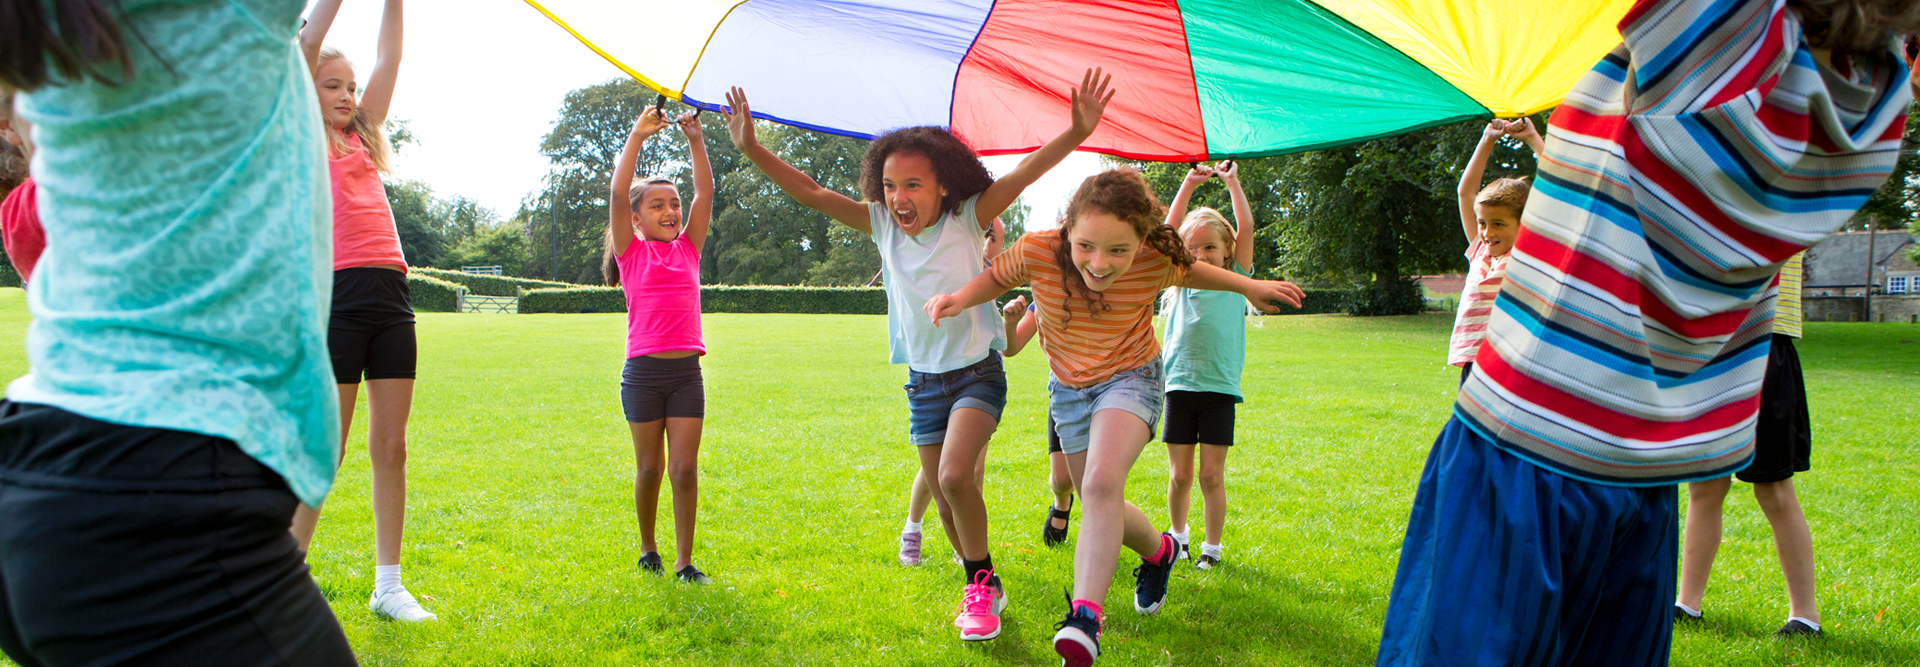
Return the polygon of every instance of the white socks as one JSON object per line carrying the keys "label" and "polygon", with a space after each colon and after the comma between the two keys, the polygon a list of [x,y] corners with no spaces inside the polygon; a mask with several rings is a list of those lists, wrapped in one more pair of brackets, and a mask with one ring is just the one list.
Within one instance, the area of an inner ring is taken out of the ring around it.
{"label": "white socks", "polygon": [[1170,528],[1169,533],[1178,543],[1184,546],[1188,544],[1189,532],[1185,529],[1175,531]]}
{"label": "white socks", "polygon": [[1205,543],[1201,545],[1203,556],[1210,556],[1217,560],[1223,559],[1223,546],[1219,544]]}
{"label": "white socks", "polygon": [[904,523],[903,533],[918,533],[922,532],[923,523],[909,520]]}
{"label": "white socks", "polygon": [[1799,616],[1789,616],[1788,623],[1796,621],[1801,622],[1816,632],[1821,631],[1821,627],[1819,623]]}
{"label": "white socks", "polygon": [[1702,618],[1702,611],[1694,609],[1676,601],[1674,604],[1675,608],[1679,610],[1691,618],[1696,619]]}
{"label": "white socks", "polygon": [[374,591],[379,592],[403,588],[401,581],[401,564],[382,566],[375,566],[375,576]]}

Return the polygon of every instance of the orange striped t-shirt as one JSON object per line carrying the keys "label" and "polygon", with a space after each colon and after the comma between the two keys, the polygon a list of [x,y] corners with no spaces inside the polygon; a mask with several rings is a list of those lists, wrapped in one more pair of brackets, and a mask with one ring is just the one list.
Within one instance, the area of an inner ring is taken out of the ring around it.
{"label": "orange striped t-shirt", "polygon": [[1038,318],[1039,340],[1048,357],[1051,371],[1061,383],[1080,389],[1104,382],[1120,372],[1159,362],[1160,348],[1152,325],[1153,304],[1161,290],[1184,280],[1185,270],[1175,266],[1167,256],[1144,244],[1137,252],[1130,268],[1103,292],[1095,293],[1095,306],[1106,305],[1096,316],[1081,295],[1068,296],[1063,268],[1057,262],[1054,254],[1063,242],[1057,230],[1026,234],[997,258],[989,270],[998,284],[1009,289],[1031,282]]}

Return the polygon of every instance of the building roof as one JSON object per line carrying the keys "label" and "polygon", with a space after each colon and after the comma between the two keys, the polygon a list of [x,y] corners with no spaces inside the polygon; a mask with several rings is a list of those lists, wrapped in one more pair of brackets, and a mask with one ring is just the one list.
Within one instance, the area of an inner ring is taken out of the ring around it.
{"label": "building roof", "polygon": [[[1869,243],[1868,232],[1846,232],[1837,234],[1808,250],[1805,260],[1805,275],[1803,287],[1810,288],[1860,287],[1866,283],[1867,265],[1866,259]],[[1905,252],[1906,248],[1914,244],[1914,237],[1906,230],[1874,231],[1873,248],[1876,285],[1881,279],[1878,269],[1886,266],[1890,259]]]}

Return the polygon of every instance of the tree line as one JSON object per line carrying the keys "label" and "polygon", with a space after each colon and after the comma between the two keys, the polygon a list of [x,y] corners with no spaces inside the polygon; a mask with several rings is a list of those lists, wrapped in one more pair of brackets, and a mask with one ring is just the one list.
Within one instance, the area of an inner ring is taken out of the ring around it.
{"label": "tree line", "polygon": [[[1257,224],[1256,277],[1288,279],[1307,286],[1365,289],[1353,312],[1381,315],[1419,310],[1420,290],[1409,276],[1465,271],[1465,247],[1454,198],[1459,176],[1479,137],[1485,121],[1467,121],[1330,149],[1241,160],[1240,174]],[[540,148],[552,166],[540,184],[505,221],[465,197],[439,198],[419,182],[390,181],[388,191],[409,263],[440,267],[499,265],[510,275],[599,285],[611,173],[635,118],[657,95],[636,81],[618,80],[569,92]],[[720,114],[705,113],[703,127],[716,184],[713,225],[700,262],[703,284],[864,285],[873,280],[881,265],[871,241],[788,198],[733,147]],[[758,129],[761,142],[825,186],[855,196],[866,141],[763,122]],[[1920,157],[1905,151],[1893,179],[1862,209],[1884,229],[1906,227],[1920,200]],[[683,183],[690,177],[684,136],[669,130],[653,137],[636,162],[638,175],[663,175]],[[1523,145],[1508,140],[1493,151],[1485,178],[1532,176],[1536,157]],[[1172,197],[1189,165],[1108,160],[1141,169],[1164,199]],[[1225,190],[1211,182],[1197,192],[1192,203],[1232,214]],[[1025,206],[1016,206],[1009,221],[1010,237],[1025,229]],[[1920,132],[1920,116],[1912,116],[1908,126],[1909,147]],[[399,148],[410,139],[403,125],[392,133]],[[1533,118],[1544,129],[1548,113]]]}

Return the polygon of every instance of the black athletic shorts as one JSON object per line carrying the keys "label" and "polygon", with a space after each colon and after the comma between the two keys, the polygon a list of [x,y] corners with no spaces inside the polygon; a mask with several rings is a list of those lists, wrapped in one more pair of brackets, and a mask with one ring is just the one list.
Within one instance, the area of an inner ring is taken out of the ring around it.
{"label": "black athletic shorts", "polygon": [[1761,404],[1756,426],[1756,452],[1751,465],[1735,474],[1740,480],[1750,483],[1778,482],[1810,469],[1811,435],[1804,380],[1792,337],[1773,333],[1761,396]]}
{"label": "black athletic shorts", "polygon": [[405,274],[391,269],[372,267],[357,267],[334,271],[334,289],[328,335],[329,352],[338,384],[358,384],[362,380],[416,378],[417,345],[411,297]]}
{"label": "black athletic shorts", "polygon": [[23,667],[50,665],[354,665],[355,657],[288,529],[297,501],[280,476],[225,439],[195,433],[111,424],[48,406],[0,401],[0,650]]}
{"label": "black athletic shorts", "polygon": [[623,368],[620,390],[622,406],[627,422],[644,423],[666,418],[704,418],[704,382],[698,354],[674,360],[644,356],[628,358]]}
{"label": "black athletic shorts", "polygon": [[1049,455],[1056,453],[1063,453],[1055,421],[1049,413],[1047,424],[1048,448]]}
{"label": "black athletic shorts", "polygon": [[1223,446],[1233,446],[1236,397],[1228,394],[1209,392],[1168,391],[1166,397],[1164,444],[1191,445],[1201,443]]}

